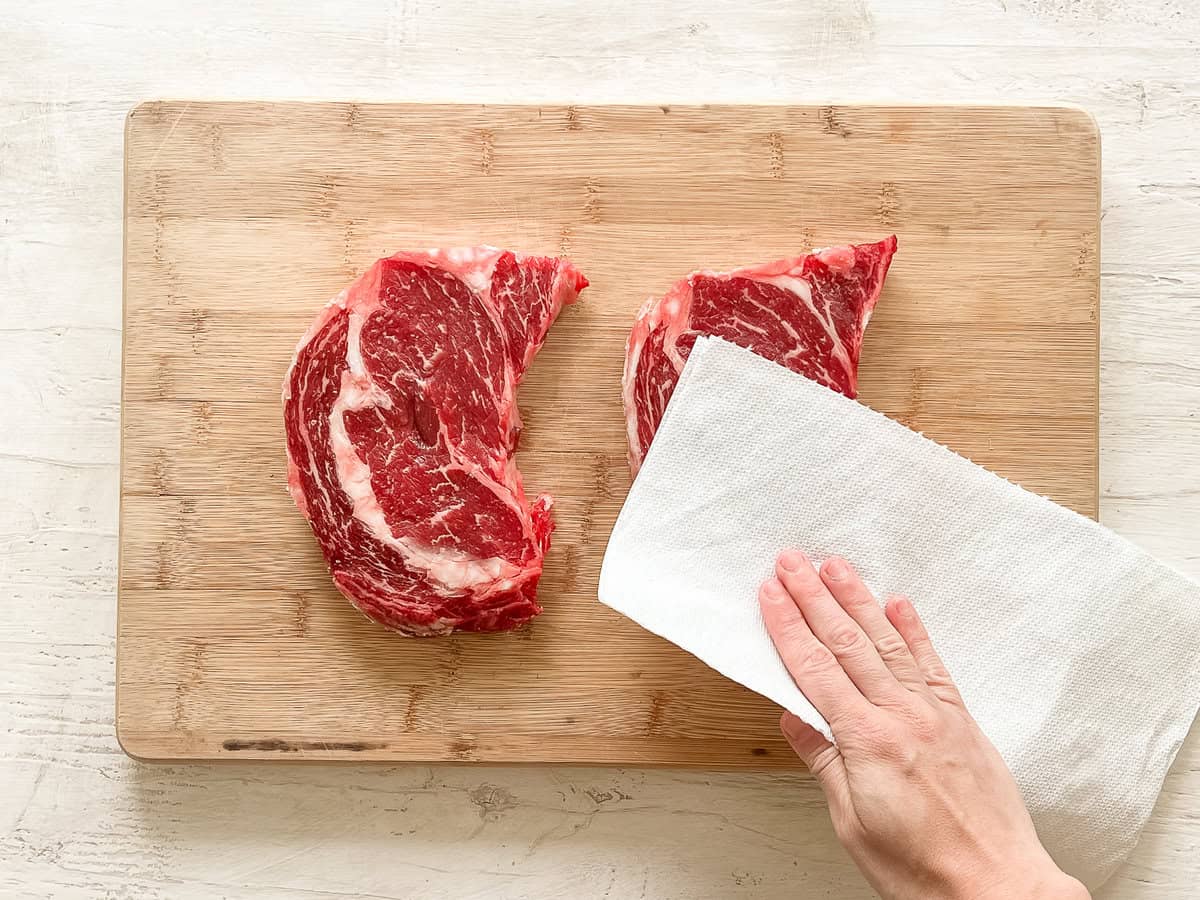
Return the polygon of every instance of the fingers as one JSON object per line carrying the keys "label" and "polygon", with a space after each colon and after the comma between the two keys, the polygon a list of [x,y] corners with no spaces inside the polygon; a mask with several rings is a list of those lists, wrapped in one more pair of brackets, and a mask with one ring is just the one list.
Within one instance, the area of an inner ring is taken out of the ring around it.
{"label": "fingers", "polygon": [[848,801],[847,779],[843,760],[838,749],[819,732],[793,714],[785,712],[780,721],[781,731],[793,749],[820,783],[832,807],[835,803]]}
{"label": "fingers", "polygon": [[796,603],[815,637],[830,650],[862,694],[874,704],[887,704],[903,694],[897,679],[884,663],[872,642],[857,623],[834,598],[807,557],[802,552],[791,550],[780,555],[775,574]]}
{"label": "fingers", "polygon": [[785,712],[780,719],[781,730],[791,746],[812,772],[819,777],[822,771],[836,759],[837,751],[835,746],[818,731],[790,712]]}
{"label": "fingers", "polygon": [[890,597],[886,607],[886,615],[906,643],[922,675],[932,691],[940,698],[947,701],[962,704],[961,697],[944,664],[934,649],[930,638],[913,605],[906,597]]}
{"label": "fingers", "polygon": [[829,592],[842,608],[860,627],[874,646],[879,656],[898,681],[911,690],[926,691],[927,684],[903,638],[889,621],[883,610],[856,572],[844,559],[835,556],[829,558],[822,564],[819,575]]}
{"label": "fingers", "polygon": [[804,695],[836,731],[835,723],[868,713],[871,708],[830,650],[815,637],[797,605],[780,582],[773,578],[763,583],[759,593],[760,606],[765,625],[785,666]]}

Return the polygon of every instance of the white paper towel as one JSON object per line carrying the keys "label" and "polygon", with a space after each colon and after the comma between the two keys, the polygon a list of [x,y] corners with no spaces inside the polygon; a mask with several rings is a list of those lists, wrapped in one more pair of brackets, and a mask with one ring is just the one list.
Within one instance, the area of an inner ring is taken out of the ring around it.
{"label": "white paper towel", "polygon": [[601,601],[699,657],[718,671],[775,701],[828,734],[827,725],[795,686],[772,647],[758,612],[756,593],[781,548],[799,547],[818,560],[835,552],[849,559],[876,594],[901,593],[912,598],[970,709],[1014,771],[1044,844],[1061,866],[1093,887],[1105,879],[1133,847],[1200,702],[1200,587],[1104,527],[1004,480],[888,418],[734,345],[712,337],[698,340],[608,544],[598,589]]}

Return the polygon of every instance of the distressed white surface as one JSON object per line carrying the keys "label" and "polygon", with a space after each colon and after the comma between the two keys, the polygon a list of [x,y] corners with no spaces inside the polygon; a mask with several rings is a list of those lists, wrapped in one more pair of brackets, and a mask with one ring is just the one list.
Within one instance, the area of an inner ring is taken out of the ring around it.
{"label": "distressed white surface", "polygon": [[[0,445],[0,897],[210,898],[448,897],[870,897],[832,837],[817,789],[807,777],[527,768],[140,767],[122,757],[112,732],[120,341],[122,126],[127,108],[149,97],[626,102],[1074,101],[1096,114],[1104,139],[1102,350],[1102,518],[1106,524],[1193,576],[1200,576],[1200,16],[1192,0],[973,0],[969,2],[825,0],[753,4],[587,4],[434,2],[427,0],[274,4],[213,0],[202,10],[183,0],[43,4],[0,0]],[[1101,895],[1108,898],[1193,898],[1200,879],[1200,727],[1182,750],[1138,849]]]}

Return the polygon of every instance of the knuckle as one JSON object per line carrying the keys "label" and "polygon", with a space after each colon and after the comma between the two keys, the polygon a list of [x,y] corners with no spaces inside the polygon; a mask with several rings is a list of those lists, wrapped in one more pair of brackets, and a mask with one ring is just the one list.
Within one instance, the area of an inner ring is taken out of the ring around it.
{"label": "knuckle", "polygon": [[843,625],[835,628],[831,631],[827,642],[830,649],[839,655],[848,655],[863,648],[863,640],[860,630],[850,625]]}
{"label": "knuckle", "polygon": [[873,596],[865,591],[854,591],[846,598],[845,605],[856,610],[864,610],[877,608],[878,604]]}
{"label": "knuckle", "polygon": [[925,704],[914,704],[908,708],[904,717],[911,739],[918,742],[926,744],[934,742],[940,734],[941,729],[936,712]]}
{"label": "knuckle", "polygon": [[926,682],[931,688],[953,691],[957,691],[954,681],[939,659],[927,655],[922,658],[923,662],[922,667]]}
{"label": "knuckle", "polygon": [[916,749],[912,740],[902,730],[887,728],[878,730],[870,736],[874,755],[890,765],[904,769],[912,768],[916,759]]}
{"label": "knuckle", "polygon": [[924,635],[910,631],[906,631],[903,638],[912,653],[915,657],[922,657],[928,654],[930,648],[928,640]]}
{"label": "knuckle", "polygon": [[944,687],[953,687],[953,682],[947,670],[938,662],[934,662],[926,666],[928,675],[927,681],[932,685]]}
{"label": "knuckle", "polygon": [[800,647],[805,646],[812,641],[811,635],[806,625],[798,622],[794,622],[784,625],[780,632],[779,638],[781,643],[787,646]]}
{"label": "knuckle", "polygon": [[810,770],[814,776],[820,777],[824,772],[838,757],[839,753],[835,746],[827,746],[817,753],[812,759],[810,766]]}
{"label": "knuckle", "polygon": [[951,682],[948,681],[943,684],[930,684],[931,689],[936,696],[945,703],[952,707],[960,710],[966,713],[966,706],[956,686]]}
{"label": "knuckle", "polygon": [[906,659],[909,654],[908,647],[898,634],[885,634],[876,639],[875,644],[878,653],[885,663],[895,663]]}
{"label": "knuckle", "polygon": [[935,742],[939,735],[940,729],[935,722],[925,719],[921,719],[914,722],[911,727],[914,739],[923,744],[930,744]]}
{"label": "knuckle", "polygon": [[830,649],[818,642],[812,640],[808,645],[804,646],[799,655],[799,663],[802,668],[809,670],[820,670],[828,668],[836,662]]}
{"label": "knuckle", "polygon": [[906,775],[910,775],[918,769],[919,754],[918,746],[910,740],[896,740],[887,749],[889,762],[899,770]]}

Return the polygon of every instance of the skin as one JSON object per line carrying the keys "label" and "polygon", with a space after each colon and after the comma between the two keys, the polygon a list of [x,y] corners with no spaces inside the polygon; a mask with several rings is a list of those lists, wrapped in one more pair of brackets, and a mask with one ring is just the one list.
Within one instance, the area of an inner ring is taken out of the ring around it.
{"label": "skin", "polygon": [[894,596],[882,608],[847,562],[834,556],[818,571],[802,552],[788,551],[779,557],[775,575],[761,586],[759,598],[764,620],[781,657],[798,686],[831,726],[836,745],[790,713],[780,720],[784,735],[818,780],[826,796],[835,832],[874,889],[886,900],[1020,900],[1024,898],[1084,900],[1090,896],[1082,884],[1060,871],[1042,846],[1014,780],[1002,758],[972,718],[910,601]]}

